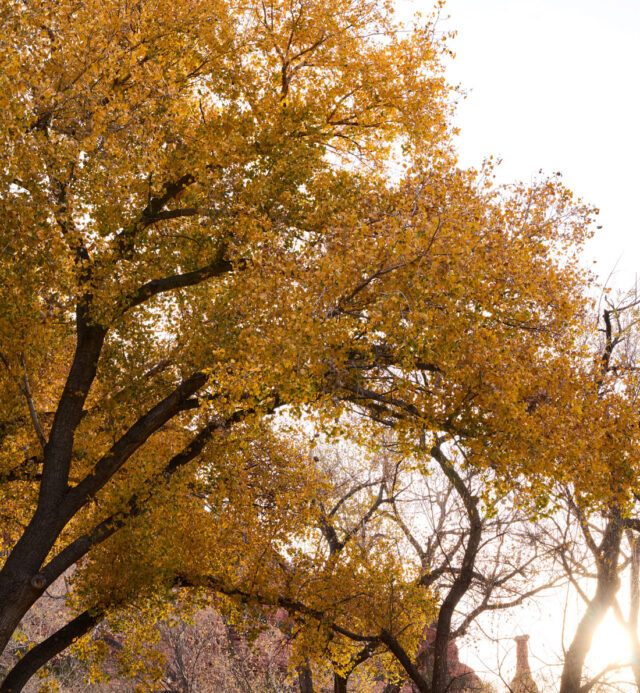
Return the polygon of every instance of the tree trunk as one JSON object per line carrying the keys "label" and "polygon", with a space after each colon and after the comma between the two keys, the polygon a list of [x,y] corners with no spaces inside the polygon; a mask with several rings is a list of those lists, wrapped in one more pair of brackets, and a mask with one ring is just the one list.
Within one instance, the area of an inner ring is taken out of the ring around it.
{"label": "tree trunk", "polygon": [[483,527],[481,518],[478,508],[478,501],[471,493],[460,476],[438,446],[435,446],[430,453],[434,457],[462,500],[469,520],[469,533],[460,571],[454,581],[439,610],[434,643],[434,657],[430,693],[446,693],[450,684],[450,676],[448,666],[448,650],[451,634],[451,622],[456,607],[471,585],[475,561],[479,550]]}
{"label": "tree trunk", "polygon": [[0,573],[0,648],[0,652],[4,651],[13,633],[26,613],[48,586],[48,582],[40,572],[41,567],[65,523],[54,513],[37,510],[22,536],[9,555]]}
{"label": "tree trunk", "polygon": [[347,678],[341,676],[340,674],[334,673],[334,693],[347,693]]}
{"label": "tree trunk", "polygon": [[308,663],[298,669],[298,679],[299,683],[300,693],[314,693],[312,674],[311,669]]}
{"label": "tree trunk", "polygon": [[594,598],[590,601],[584,614],[577,627],[573,640],[566,653],[561,679],[559,693],[580,693],[582,674],[587,653],[591,646],[595,631],[612,605],[619,586],[617,571],[622,531],[619,513],[615,512],[613,516],[608,520],[598,557],[598,572],[596,592]]}
{"label": "tree trunk", "polygon": [[98,325],[90,325],[87,313],[87,297],[82,297],[77,306],[77,336],[75,352],[63,392],[59,401],[44,452],[41,483],[36,510],[22,536],[9,555],[0,573],[0,653],[2,653],[16,628],[30,607],[41,595],[48,585],[40,570],[49,552],[71,516],[62,512],[61,506],[68,489],[68,477],[72,454],[75,431],[82,417],[83,407],[97,371],[97,365],[106,335],[106,330]]}

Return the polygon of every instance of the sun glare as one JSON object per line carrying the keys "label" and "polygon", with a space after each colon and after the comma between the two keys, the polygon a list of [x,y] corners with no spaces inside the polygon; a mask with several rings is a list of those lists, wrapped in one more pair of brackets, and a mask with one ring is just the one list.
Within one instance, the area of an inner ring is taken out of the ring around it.
{"label": "sun glare", "polygon": [[592,669],[599,670],[610,664],[618,662],[628,662],[630,659],[630,646],[628,637],[624,629],[617,621],[610,611],[596,631],[591,649],[588,656],[588,663]]}

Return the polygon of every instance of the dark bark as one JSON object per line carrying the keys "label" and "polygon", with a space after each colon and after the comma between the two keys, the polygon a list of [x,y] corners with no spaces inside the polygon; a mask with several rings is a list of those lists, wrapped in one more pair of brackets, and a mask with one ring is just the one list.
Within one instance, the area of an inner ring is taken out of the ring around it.
{"label": "dark bark", "polygon": [[[46,442],[43,430],[39,434],[40,441],[45,443],[42,455],[42,471],[32,478],[40,482],[36,508],[22,535],[9,554],[0,572],[0,652],[2,652],[22,618],[51,582],[98,543],[113,533],[122,523],[112,523],[108,518],[74,542],[43,567],[44,562],[67,524],[158,429],[194,402],[191,398],[206,382],[206,374],[195,373],[136,422],[97,463],[91,473],[78,484],[70,488],[69,475],[78,425],[86,413],[84,408],[96,376],[109,326],[97,323],[92,282],[95,267],[78,229],[72,229],[64,215],[58,215],[57,221],[73,253],[78,270],[80,295],[76,305],[76,341],[75,350],[64,387],[54,413]],[[177,198],[195,180],[191,174],[186,174],[165,184],[161,192],[150,200],[135,222],[121,232],[116,241],[117,250],[125,257],[135,252],[136,235],[142,229],[158,221],[187,216],[198,211],[193,209],[165,210],[166,205]],[[142,286],[126,306],[136,305],[158,293],[192,286],[246,265],[242,260],[232,264],[223,257],[224,247],[211,263],[192,272],[153,280]],[[54,181],[56,199],[61,209],[66,203],[66,182]],[[167,475],[184,462],[178,455],[164,468]],[[193,448],[184,453],[191,459],[200,451]],[[129,507],[135,507],[138,499],[133,495]]]}
{"label": "dark bark", "polygon": [[4,605],[0,612],[0,652],[4,650],[11,636],[24,614],[39,597],[46,587],[39,572],[42,564],[68,520],[61,512],[60,506],[68,490],[68,478],[75,431],[82,417],[83,406],[96,374],[98,359],[104,342],[105,332],[101,327],[88,325],[85,308],[79,307],[77,312],[78,334],[76,350],[68,377],[58,405],[44,453],[42,478],[37,506],[33,516],[8,557],[0,573],[0,604]]}
{"label": "dark bark", "polygon": [[185,402],[206,384],[207,376],[201,372],[196,372],[180,384],[177,388],[143,416],[139,418],[111,448],[108,453],[97,462],[92,472],[68,493],[63,508],[69,518],[103,487],[122,466],[158,429],[183,410]]}
{"label": "dark bark", "polygon": [[307,662],[305,665],[298,668],[298,678],[300,693],[314,693],[313,679],[311,670],[310,666]]}
{"label": "dark bark", "polygon": [[420,693],[431,693],[429,685],[427,681],[406,651],[390,633],[384,630],[381,634],[380,639],[403,667],[414,684],[418,689]]}
{"label": "dark bark", "polygon": [[181,192],[194,183],[195,179],[192,174],[188,173],[173,181],[168,181],[164,184],[160,195],[152,197],[138,219],[119,234],[116,241],[121,257],[129,257],[133,253],[137,234],[144,229],[162,218],[161,213],[165,206],[179,196]]}
{"label": "dark bark", "polygon": [[[127,504],[127,509],[107,518],[94,527],[91,531],[82,535],[68,545],[58,554],[41,570],[49,585],[85,555],[94,546],[99,544],[119,530],[126,522],[130,518],[140,513],[145,508],[138,495],[132,495]],[[146,486],[150,488],[157,482],[163,479],[167,481],[180,469],[197,457],[202,451],[214,432],[222,428],[222,424],[216,424],[212,423],[203,428],[183,450],[172,458],[161,472],[147,482]]]}
{"label": "dark bark", "polygon": [[347,693],[347,678],[344,677],[334,672],[334,693]]}
{"label": "dark bark", "polygon": [[104,615],[99,611],[85,611],[72,620],[62,628],[27,652],[9,672],[0,686],[0,693],[19,693],[34,674],[49,661],[68,647],[73,641],[89,632],[93,627],[103,619]]}
{"label": "dark bark", "polygon": [[463,557],[462,566],[440,608],[438,615],[434,645],[434,654],[431,687],[431,693],[446,693],[449,686],[448,653],[448,648],[451,637],[451,622],[456,607],[469,588],[473,579],[475,562],[479,548],[482,532],[482,522],[477,506],[477,498],[473,497],[461,478],[438,446],[432,450],[432,455],[436,460],[462,500],[468,516],[470,525],[468,538]]}
{"label": "dark bark", "polygon": [[[76,355],[54,421],[44,455],[43,477],[38,504],[35,513],[8,557],[0,573],[0,652],[4,650],[12,634],[24,615],[51,582],[72,563],[60,566],[43,574],[42,565],[66,524],[113,475],[140,446],[163,424],[182,410],[184,403],[207,382],[204,374],[196,373],[186,380],[167,397],[137,421],[96,465],[92,473],[72,489],[68,488],[68,475],[75,430],[82,417],[82,410],[86,395],[95,375],[94,357],[98,358],[103,339],[93,335],[90,341],[93,356],[88,361],[86,355]],[[79,376],[74,370],[80,368],[83,363],[84,373]],[[85,553],[92,544],[88,542]]]}
{"label": "dark bark", "polygon": [[53,518],[47,521],[47,516],[37,511],[8,558],[0,574],[0,652],[4,650],[15,629],[29,609],[41,595],[46,587],[39,572],[41,565],[63,526]]}
{"label": "dark bark", "polygon": [[196,285],[207,279],[223,275],[246,266],[246,261],[239,261],[234,264],[230,261],[219,257],[211,263],[200,268],[186,273],[151,280],[138,288],[124,303],[123,311],[141,304],[158,294]]}
{"label": "dark bark", "polygon": [[88,324],[89,318],[84,308],[79,307],[77,313],[77,344],[75,354],[63,392],[58,404],[45,450],[41,485],[38,503],[38,507],[50,511],[55,511],[68,487],[68,477],[76,429],[82,418],[84,405],[90,389],[96,376],[98,363],[106,335],[106,330],[100,326]]}

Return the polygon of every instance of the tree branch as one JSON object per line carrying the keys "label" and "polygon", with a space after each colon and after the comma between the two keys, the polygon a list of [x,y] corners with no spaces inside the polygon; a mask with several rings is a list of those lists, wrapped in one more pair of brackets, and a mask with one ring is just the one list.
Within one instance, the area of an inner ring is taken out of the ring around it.
{"label": "tree branch", "polygon": [[20,388],[27,402],[31,419],[39,441],[43,450],[47,443],[38,415],[36,411],[29,382],[26,361],[23,353],[20,358],[23,369],[23,379],[20,383]]}
{"label": "tree branch", "polygon": [[185,380],[172,392],[148,412],[137,420],[127,431],[96,464],[93,470],[76,486],[69,490],[63,504],[63,511],[67,517],[71,517],[87,500],[98,492],[131,456],[135,452],[162,426],[185,407],[191,396],[203,387],[207,380],[206,374],[198,371]]}
{"label": "tree branch", "polygon": [[133,249],[136,235],[150,225],[159,220],[159,216],[166,204],[176,198],[182,191],[195,182],[194,176],[190,174],[185,174],[176,180],[165,183],[162,190],[162,194],[156,197],[152,197],[147,205],[143,210],[138,220],[121,231],[116,238],[116,244],[119,251],[122,256],[126,256],[130,254]]}
{"label": "tree branch", "polygon": [[75,640],[89,632],[92,628],[104,618],[104,612],[98,609],[84,611],[63,627],[27,652],[9,672],[0,686],[0,693],[20,693],[28,681],[37,671],[54,657],[72,644]]}
{"label": "tree branch", "polygon": [[244,269],[247,261],[241,260],[235,263],[219,257],[211,263],[193,271],[152,280],[139,287],[132,295],[125,299],[123,313],[130,309],[143,303],[155,295],[169,291],[192,286],[199,284],[207,279],[227,274],[235,269]]}
{"label": "tree branch", "polygon": [[397,640],[388,631],[383,630],[381,634],[380,639],[401,664],[420,692],[421,693],[430,693],[430,689],[426,680],[419,670],[414,664],[411,658]]}
{"label": "tree branch", "polygon": [[474,565],[479,548],[482,531],[482,522],[478,509],[478,499],[473,496],[452,464],[447,458],[438,444],[431,449],[431,456],[436,460],[463,502],[468,516],[470,525],[468,538],[464,553],[460,572],[456,577],[439,610],[434,647],[434,659],[431,686],[431,693],[439,693],[445,688],[448,669],[447,664],[447,650],[451,634],[451,621],[455,608],[470,586],[473,576]]}
{"label": "tree branch", "polygon": [[[123,510],[113,514],[103,520],[90,531],[82,535],[69,544],[48,563],[41,571],[46,580],[46,585],[50,584],[85,555],[94,546],[98,545],[124,526],[127,520],[143,512],[145,506],[142,502],[141,491],[132,495]],[[223,421],[212,421],[200,431],[183,450],[172,457],[161,471],[146,480],[142,487],[150,490],[161,481],[168,482],[174,474],[198,456],[203,450],[213,434],[226,429],[254,412],[254,408],[237,412]],[[277,401],[272,408],[273,411],[278,405]]]}

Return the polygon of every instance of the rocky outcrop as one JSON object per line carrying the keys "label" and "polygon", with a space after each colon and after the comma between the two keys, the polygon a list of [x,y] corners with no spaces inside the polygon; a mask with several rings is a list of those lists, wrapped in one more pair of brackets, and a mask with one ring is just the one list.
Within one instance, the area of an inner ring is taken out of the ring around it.
{"label": "rocky outcrop", "polygon": [[517,662],[515,675],[510,685],[511,693],[539,693],[539,689],[534,680],[530,668],[528,654],[528,645],[529,635],[521,635],[514,638],[517,645]]}

